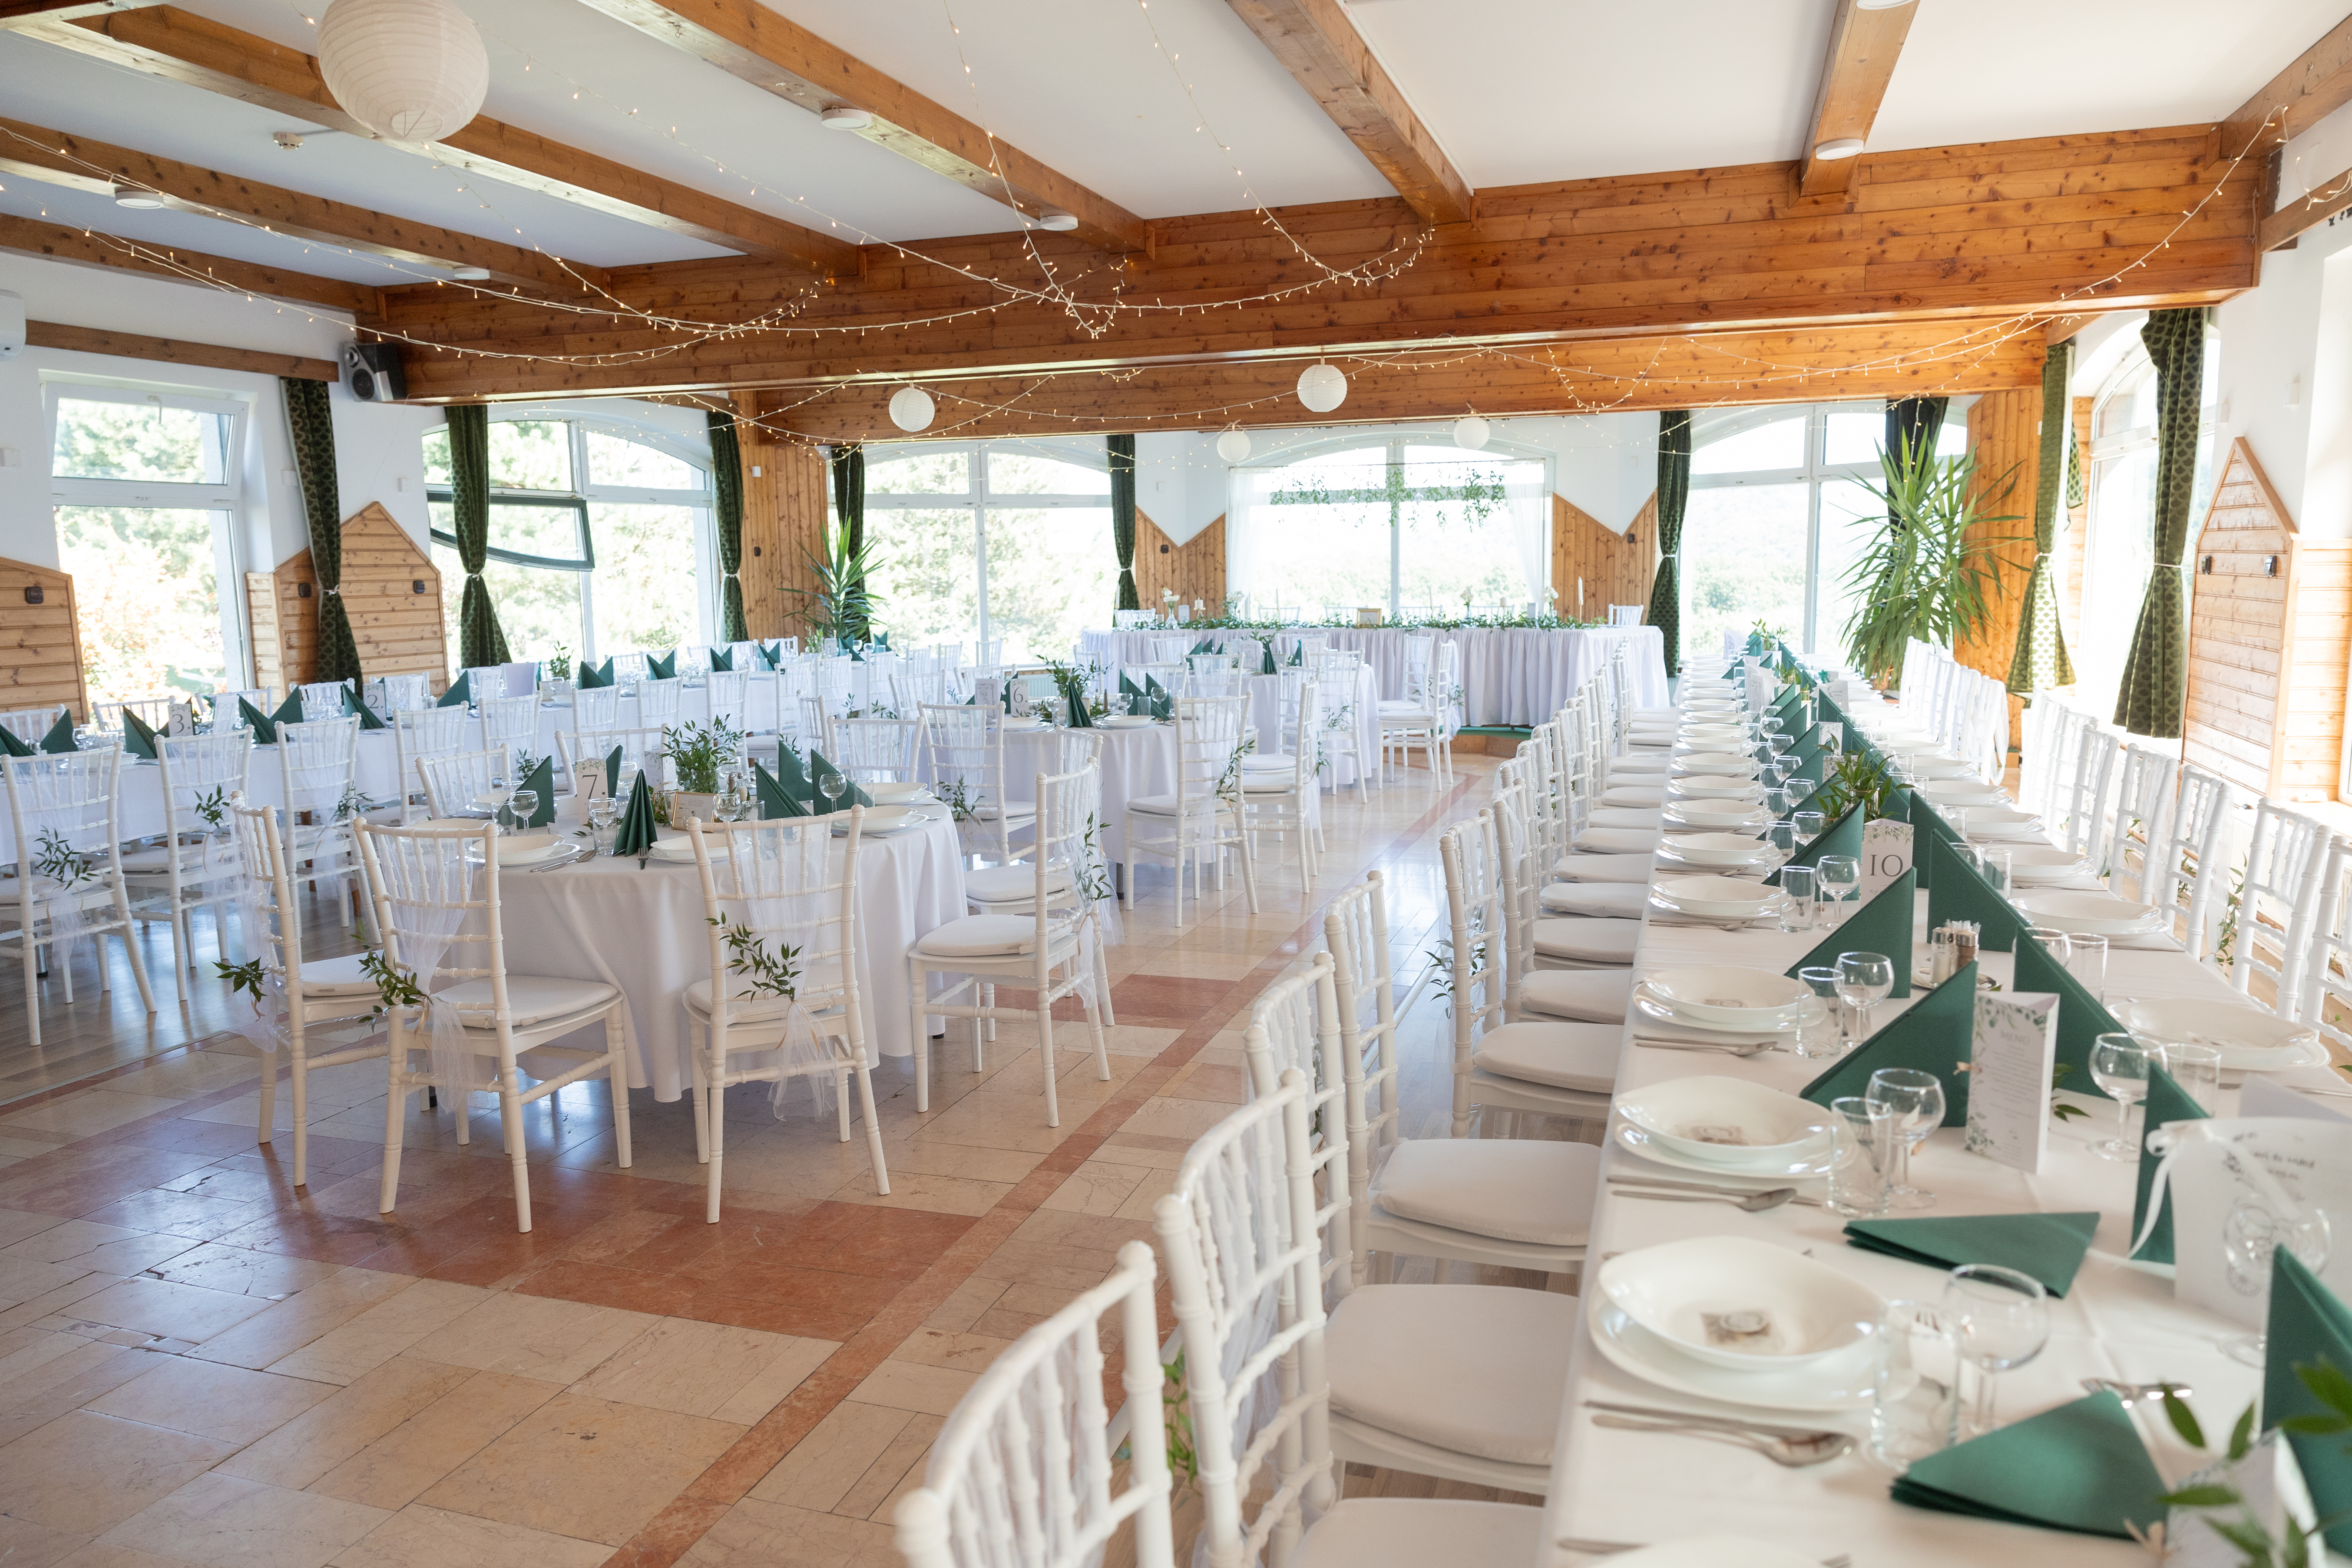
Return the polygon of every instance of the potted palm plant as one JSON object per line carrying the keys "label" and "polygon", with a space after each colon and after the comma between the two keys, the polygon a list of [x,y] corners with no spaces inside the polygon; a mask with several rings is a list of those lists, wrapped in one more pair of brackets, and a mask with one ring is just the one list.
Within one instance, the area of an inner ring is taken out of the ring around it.
{"label": "potted palm plant", "polygon": [[847,529],[836,527],[827,530],[823,552],[803,552],[815,588],[793,590],[809,603],[803,613],[809,637],[821,644],[862,643],[871,638],[873,612],[878,601],[870,584],[871,574],[881,563],[871,544],[861,540],[853,546]]}
{"label": "potted palm plant", "polygon": [[2015,492],[2017,468],[1979,489],[1975,454],[1946,458],[1906,447],[1897,453],[1881,452],[1881,482],[1860,481],[1884,510],[1872,537],[1843,577],[1858,599],[1844,633],[1848,657],[1869,678],[1885,686],[1899,678],[1906,645],[1913,638],[1948,647],[1979,630],[2003,592],[1997,552],[2027,536],[1986,533],[1987,526],[2018,522],[2021,514],[1993,512]]}

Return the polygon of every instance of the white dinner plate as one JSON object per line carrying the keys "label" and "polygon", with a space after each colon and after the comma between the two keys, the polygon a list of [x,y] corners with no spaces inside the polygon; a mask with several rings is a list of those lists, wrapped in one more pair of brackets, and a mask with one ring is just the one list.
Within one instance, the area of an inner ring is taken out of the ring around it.
{"label": "white dinner plate", "polygon": [[[1872,1403],[1875,1353],[1869,1340],[1818,1363],[1785,1371],[1740,1372],[1712,1366],[1686,1354],[1644,1328],[1594,1290],[1586,1321],[1594,1343],[1604,1358],[1630,1375],[1658,1387],[1695,1397],[1756,1408],[1810,1413],[1843,1413],[1867,1410]],[[1744,1563],[1744,1559],[1717,1560]]]}
{"label": "white dinner plate", "polygon": [[1610,1555],[1609,1561],[1618,1568],[1817,1568],[1818,1558],[1780,1545],[1746,1537],[1706,1535],[1661,1542]]}
{"label": "white dinner plate", "polygon": [[[861,833],[886,833],[919,825],[929,819],[928,815],[904,805],[879,805],[865,809],[861,821]],[[843,817],[837,826],[846,828],[846,816],[845,812],[834,814]]]}
{"label": "white dinner plate", "polygon": [[2166,922],[2164,911],[2157,906],[2133,902],[2105,892],[2044,889],[2019,893],[2011,901],[2038,924],[2052,926],[2071,932],[2116,936],[2137,935],[2162,929]]}
{"label": "white dinner plate", "polygon": [[534,865],[569,852],[571,846],[567,840],[540,834],[527,836],[499,837],[492,841],[499,864],[502,867]]}
{"label": "white dinner plate", "polygon": [[2012,879],[2021,886],[2048,886],[2084,873],[2088,868],[2082,858],[2064,848],[2027,846],[2011,850],[2011,868]]}
{"label": "white dinner plate", "polygon": [[1663,825],[1705,829],[1717,829],[1766,826],[1770,818],[1760,807],[1735,802],[1679,801],[1663,807]]}
{"label": "white dinner plate", "polygon": [[1095,721],[1096,727],[1110,729],[1126,729],[1149,727],[1156,721],[1148,715],[1115,715]]}
{"label": "white dinner plate", "polygon": [[470,804],[477,809],[494,811],[509,798],[510,791],[498,790],[478,795]]}
{"label": "white dinner plate", "polygon": [[901,804],[931,798],[927,785],[915,783],[881,783],[867,784],[862,787],[880,805]]}
{"label": "white dinner plate", "polygon": [[1653,897],[1682,913],[1710,918],[1750,918],[1770,912],[1786,901],[1785,892],[1759,881],[1721,875],[1663,878],[1654,884]]}
{"label": "white dinner plate", "polygon": [[1686,1163],[1752,1175],[1778,1174],[1824,1157],[1832,1130],[1825,1110],[1794,1096],[1746,1079],[1704,1075],[1661,1082],[1615,1098],[1616,1112],[1654,1142],[1654,1146]]}
{"label": "white dinner plate", "polygon": [[1770,847],[1759,838],[1735,832],[1706,832],[1690,834],[1662,836],[1660,849],[1694,865],[1750,866],[1771,855]]}
{"label": "white dinner plate", "polygon": [[1762,765],[1742,752],[1695,752],[1677,756],[1671,764],[1676,769],[1686,773],[1738,775],[1752,779]]}
{"label": "white dinner plate", "polygon": [[1623,1253],[1602,1263],[1596,1280],[1610,1303],[1683,1355],[1745,1375],[1793,1372],[1836,1357],[1866,1342],[1885,1308],[1884,1299],[1860,1282],[1791,1249],[1743,1236],[1723,1235],[1690,1237]]}
{"label": "white dinner plate", "polygon": [[2042,822],[2035,814],[2012,808],[1986,807],[1982,808],[1954,808],[1965,810],[1968,837],[1991,841],[2023,841],[2042,839]]}
{"label": "white dinner plate", "polygon": [[1645,992],[1696,1022],[1751,1029],[1789,1027],[1819,999],[1806,984],[1775,972],[1733,965],[1693,965],[1663,970],[1647,976],[1641,984]]}
{"label": "white dinner plate", "polygon": [[1928,782],[1917,786],[1917,793],[1937,806],[1955,806],[1966,809],[1982,806],[2012,806],[2010,797],[1999,787],[1978,781]]}
{"label": "white dinner plate", "polygon": [[[694,864],[696,859],[691,837],[682,833],[657,839],[648,852],[650,858],[670,863]],[[730,852],[727,847],[713,844],[710,852],[712,860],[727,859]]]}
{"label": "white dinner plate", "polygon": [[1772,1020],[1738,1024],[1727,1024],[1699,1019],[1649,993],[1637,983],[1631,994],[1635,1011],[1678,1031],[1702,1037],[1717,1043],[1750,1043],[1772,1038],[1828,1017],[1828,1003],[1817,996],[1790,1014]]}
{"label": "white dinner plate", "polygon": [[1760,802],[1761,792],[1752,778],[1701,773],[1672,779],[1667,786],[1670,793],[1693,799],[1727,799],[1750,803]]}
{"label": "white dinner plate", "polygon": [[1974,771],[1967,763],[1955,759],[1935,756],[1913,755],[1910,765],[1922,778],[1932,781],[1957,780],[1974,775]]}
{"label": "white dinner plate", "polygon": [[2221,1048],[2221,1067],[2227,1071],[2281,1071],[2299,1067],[2323,1065],[2327,1059],[2326,1048],[2315,1029],[2281,1019],[2267,1011],[2236,1003],[2198,999],[2160,999],[2117,1004],[2112,1010],[2118,1022],[2135,1034],[2157,1040],[2209,1045]]}
{"label": "white dinner plate", "polygon": [[1001,730],[1011,732],[1032,731],[1047,728],[1045,721],[1034,717],[1020,718],[1007,716],[999,722]]}

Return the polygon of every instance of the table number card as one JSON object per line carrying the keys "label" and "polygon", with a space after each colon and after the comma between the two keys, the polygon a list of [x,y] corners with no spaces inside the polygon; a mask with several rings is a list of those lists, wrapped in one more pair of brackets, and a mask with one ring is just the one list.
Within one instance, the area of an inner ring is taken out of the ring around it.
{"label": "table number card", "polygon": [[2047,1144],[2050,1091],[2056,1049],[2059,997],[2054,994],[1979,994],[1975,998],[1965,1147],[1969,1152],[2030,1173],[2039,1173]]}
{"label": "table number card", "polygon": [[1881,891],[1913,865],[1912,828],[1909,824],[1890,819],[1873,819],[1865,822],[1863,839],[1861,898],[1866,900]]}

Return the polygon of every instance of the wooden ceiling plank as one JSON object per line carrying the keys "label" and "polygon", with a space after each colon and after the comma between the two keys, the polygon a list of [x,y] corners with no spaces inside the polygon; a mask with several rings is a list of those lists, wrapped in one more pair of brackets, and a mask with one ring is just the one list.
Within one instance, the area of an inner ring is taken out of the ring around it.
{"label": "wooden ceiling plank", "polygon": [[1852,185],[1857,157],[1823,159],[1815,151],[1824,143],[1841,140],[1867,141],[1917,6],[1916,2],[1885,9],[1863,9],[1853,0],[1839,0],[1809,134],[1800,163],[1799,190],[1807,198],[1843,195]]}
{"label": "wooden ceiling plank", "polygon": [[1146,252],[1150,239],[1144,220],[954,112],[867,65],[755,0],[585,0],[593,7],[665,44],[700,58],[814,115],[830,107],[854,107],[872,116],[869,126],[852,132],[1034,219],[1052,209],[1067,212],[1079,220],[1076,233],[1093,247],[1118,252]]}
{"label": "wooden ceiling plank", "polygon": [[0,29],[11,28],[22,22],[37,20],[64,21],[120,12],[156,4],[158,0],[0,0]]}
{"label": "wooden ceiling plank", "polygon": [[338,377],[338,366],[331,361],[38,321],[28,321],[26,328],[27,346],[110,355],[136,360],[188,364],[333,383]]}
{"label": "wooden ceiling plank", "polygon": [[2352,16],[2348,16],[2315,43],[2221,123],[2221,143],[2224,155],[2234,157],[2249,147],[2267,119],[2277,117],[2264,145],[2275,146],[2305,131],[2333,110],[2352,100]]}
{"label": "wooden ceiling plank", "polygon": [[370,315],[381,314],[380,292],[372,287],[165,247],[143,246],[135,250],[85,231],[29,218],[0,215],[0,249],[36,258],[161,277],[204,287],[219,285],[257,295]]}
{"label": "wooden ceiling plank", "polygon": [[[384,141],[384,144],[499,181],[677,235],[766,259],[798,263],[827,278],[855,270],[856,248],[845,241],[499,121],[478,117],[443,142],[430,143]],[[187,85],[367,139],[381,140],[336,104],[312,57],[173,6],[159,6],[65,23],[41,19],[13,28],[19,34],[150,77]]]}
{"label": "wooden ceiling plank", "polygon": [[2316,186],[2310,196],[2298,197],[2263,218],[2258,236],[2258,248],[2263,252],[2292,247],[2301,234],[2318,226],[2352,207],[2352,170],[2347,170]]}
{"label": "wooden ceiling plank", "polygon": [[272,232],[405,263],[439,268],[478,267],[488,270],[491,280],[573,296],[603,282],[602,269],[453,230],[405,220],[152,154],[99,142],[13,120],[0,119],[0,170],[85,191],[108,192],[116,181],[131,184],[160,194],[170,206],[201,215],[235,214]]}
{"label": "wooden ceiling plank", "polygon": [[1338,0],[1228,0],[1233,10],[1424,222],[1433,225],[1471,222],[1478,216],[1476,195],[1381,64]]}

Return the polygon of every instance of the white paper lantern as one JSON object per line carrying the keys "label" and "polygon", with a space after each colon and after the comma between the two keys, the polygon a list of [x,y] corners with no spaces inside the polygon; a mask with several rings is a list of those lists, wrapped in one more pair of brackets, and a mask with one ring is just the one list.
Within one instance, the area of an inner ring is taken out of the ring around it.
{"label": "white paper lantern", "polygon": [[1216,450],[1220,458],[1228,464],[1239,464],[1246,459],[1252,448],[1251,437],[1247,434],[1237,429],[1229,429],[1219,437],[1216,443]]}
{"label": "white paper lantern", "polygon": [[888,405],[889,417],[898,427],[910,433],[923,431],[932,423],[935,408],[934,400],[919,387],[904,385],[893,395]]}
{"label": "white paper lantern", "polygon": [[1326,413],[1337,408],[1344,402],[1348,389],[1346,378],[1340,371],[1326,363],[1318,363],[1303,372],[1297,384],[1297,395],[1302,404],[1311,412]]}
{"label": "white paper lantern", "polygon": [[1489,425],[1486,419],[1474,414],[1457,420],[1453,426],[1453,440],[1457,447],[1467,450],[1475,451],[1483,448],[1489,437]]}
{"label": "white paper lantern", "polygon": [[326,85],[342,109],[378,134],[396,141],[432,142],[455,133],[478,115],[486,96],[488,69],[486,49],[472,22],[448,0],[333,0],[319,27],[319,66]]}

